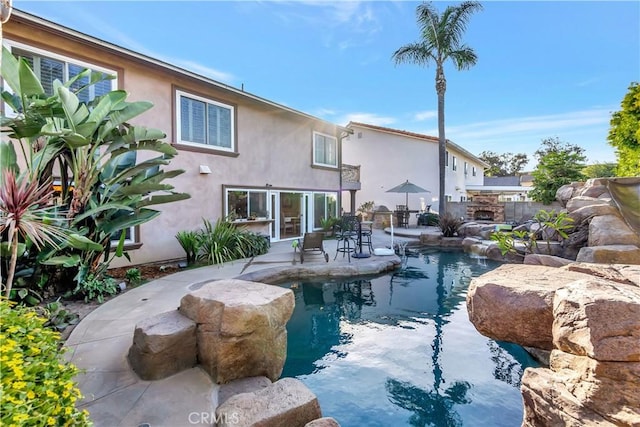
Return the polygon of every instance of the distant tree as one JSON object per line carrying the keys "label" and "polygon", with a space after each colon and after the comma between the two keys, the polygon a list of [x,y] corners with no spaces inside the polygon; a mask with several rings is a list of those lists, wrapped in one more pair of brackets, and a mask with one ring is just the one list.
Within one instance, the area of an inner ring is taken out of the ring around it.
{"label": "distant tree", "polygon": [[479,156],[479,158],[489,164],[490,168],[484,172],[485,176],[494,176],[498,177],[503,176],[513,176],[520,173],[529,160],[527,155],[523,153],[514,154],[512,153],[505,153],[501,155],[491,151],[483,151]]}
{"label": "distant tree", "polygon": [[582,173],[586,179],[593,178],[615,177],[617,164],[615,163],[596,163],[589,165],[585,166]]}
{"label": "distant tree", "polygon": [[616,154],[618,162],[616,173],[617,176],[635,176],[640,175],[640,84],[637,82],[632,82],[627,93],[621,103],[621,110],[612,114],[612,118],[610,122],[611,126],[608,137],[609,144],[616,148]]}
{"label": "distant tree", "polygon": [[422,65],[435,64],[436,68],[435,84],[438,100],[439,167],[439,212],[442,216],[446,211],[445,191],[445,164],[446,148],[444,103],[446,88],[446,80],[444,70],[444,63],[450,59],[458,70],[468,69],[477,63],[477,56],[473,49],[462,43],[462,37],[466,29],[467,23],[473,13],[482,9],[482,4],[472,1],[465,1],[456,6],[448,6],[441,16],[431,2],[418,5],[416,11],[418,24],[420,28],[420,41],[402,46],[392,56],[396,63],[411,63]]}
{"label": "distant tree", "polygon": [[538,161],[538,165],[533,172],[533,185],[534,189],[529,193],[533,200],[549,204],[555,200],[556,191],[563,185],[576,181],[580,181],[584,179],[582,172],[586,158],[584,155],[584,149],[576,145],[560,141],[557,137],[542,140],[541,148],[536,151],[535,155]]}

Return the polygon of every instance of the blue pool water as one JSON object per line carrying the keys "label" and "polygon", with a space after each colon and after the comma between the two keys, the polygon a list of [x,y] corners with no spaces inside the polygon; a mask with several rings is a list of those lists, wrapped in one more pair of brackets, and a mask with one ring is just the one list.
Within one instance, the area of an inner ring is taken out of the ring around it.
{"label": "blue pool water", "polygon": [[324,415],[335,417],[343,427],[386,426],[520,426],[522,418],[522,402],[519,390],[520,380],[525,367],[538,365],[521,347],[493,341],[479,334],[468,319],[465,301],[466,291],[471,279],[497,267],[499,263],[471,258],[460,252],[443,252],[424,249],[414,252],[405,258],[403,268],[391,274],[370,278],[345,281],[295,282],[283,284],[294,291],[296,306],[288,327],[288,354],[282,377],[295,377],[301,380],[317,395]]}

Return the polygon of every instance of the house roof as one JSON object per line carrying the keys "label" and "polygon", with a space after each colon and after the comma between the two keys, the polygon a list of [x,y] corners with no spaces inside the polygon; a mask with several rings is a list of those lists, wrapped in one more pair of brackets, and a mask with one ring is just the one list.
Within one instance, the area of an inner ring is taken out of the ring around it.
{"label": "house roof", "polygon": [[311,115],[277,103],[266,99],[245,91],[201,75],[194,72],[146,55],[134,51],[86,34],[23,11],[13,8],[11,17],[9,22],[16,21],[29,22],[77,40],[94,44],[118,54],[132,58],[147,64],[167,70],[196,80],[201,82],[230,92],[236,95],[258,103],[309,119],[316,120],[336,127],[343,132],[351,132],[348,128],[335,124]]}
{"label": "house roof", "polygon": [[[438,137],[402,130],[379,126],[358,122],[351,121],[347,124],[346,128],[357,127],[366,128],[374,130],[418,139],[430,142],[438,143],[439,139]],[[477,162],[484,167],[489,168],[488,164],[457,144],[453,143],[450,139],[446,140],[447,145],[458,151]]]}
{"label": "house roof", "polygon": [[517,176],[512,176],[492,177],[484,176],[484,186],[520,186],[520,178]]}

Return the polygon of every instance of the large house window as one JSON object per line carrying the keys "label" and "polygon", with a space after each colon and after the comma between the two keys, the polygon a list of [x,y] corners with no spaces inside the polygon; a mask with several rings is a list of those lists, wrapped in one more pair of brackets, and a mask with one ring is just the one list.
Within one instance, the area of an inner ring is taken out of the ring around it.
{"label": "large house window", "polygon": [[313,142],[314,146],[313,151],[313,164],[316,165],[332,167],[337,167],[337,139],[334,137],[316,132],[313,132]]}
{"label": "large house window", "polygon": [[210,147],[214,149],[225,151],[234,151],[235,110],[233,106],[216,101],[176,90],[177,141],[183,144]]}
{"label": "large house window", "polygon": [[[118,75],[115,71],[57,54],[12,41],[7,41],[7,45],[16,58],[24,58],[40,81],[46,94],[53,95],[53,81],[65,82],[76,76],[85,69],[89,69],[95,72],[100,72],[112,76]],[[80,101],[86,103],[117,88],[117,82],[114,78],[104,80],[83,89],[76,93]],[[89,75],[75,81],[70,87],[72,91],[76,91],[89,83]]]}
{"label": "large house window", "polygon": [[268,218],[269,216],[267,201],[267,191],[263,190],[228,189],[226,192],[226,209],[225,216],[232,220],[240,219],[257,218]]}

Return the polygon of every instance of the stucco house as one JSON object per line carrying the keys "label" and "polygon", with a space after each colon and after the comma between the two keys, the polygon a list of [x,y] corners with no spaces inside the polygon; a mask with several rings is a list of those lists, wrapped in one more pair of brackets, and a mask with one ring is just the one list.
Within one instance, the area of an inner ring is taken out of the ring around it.
{"label": "stucco house", "polygon": [[[343,193],[342,200],[345,211],[352,207],[352,199],[355,193],[355,210],[364,202],[373,201],[376,206],[383,205],[392,210],[398,205],[405,205],[405,194],[389,193],[388,190],[407,180],[431,192],[409,194],[408,207],[412,210],[420,210],[430,205],[432,210],[438,210],[439,167],[438,162],[438,137],[357,122],[351,122],[346,126],[354,132],[343,140],[342,155],[345,164],[359,166],[361,189]],[[469,196],[467,186],[483,186],[484,170],[488,165],[465,149],[447,139],[446,173],[445,178],[445,193],[448,201],[465,201]]]}
{"label": "stucco house", "polygon": [[185,255],[174,236],[178,231],[200,229],[204,218],[214,221],[231,215],[236,221],[268,236],[274,241],[297,238],[307,231],[319,228],[321,218],[338,215],[341,186],[341,141],[349,130],[342,127],[176,66],[115,45],[15,9],[10,19],[3,27],[3,44],[17,56],[27,58],[47,89],[55,78],[64,81],[86,68],[116,75],[116,79],[99,84],[89,96],[97,96],[114,89],[127,90],[131,101],[151,101],[155,106],[136,120],[139,124],[162,130],[179,154],[171,161],[171,169],[183,169],[187,172],[170,181],[177,191],[189,193],[192,198],[180,202],[157,206],[162,212],[158,218],[131,231],[128,248],[133,264],[181,258]]}

